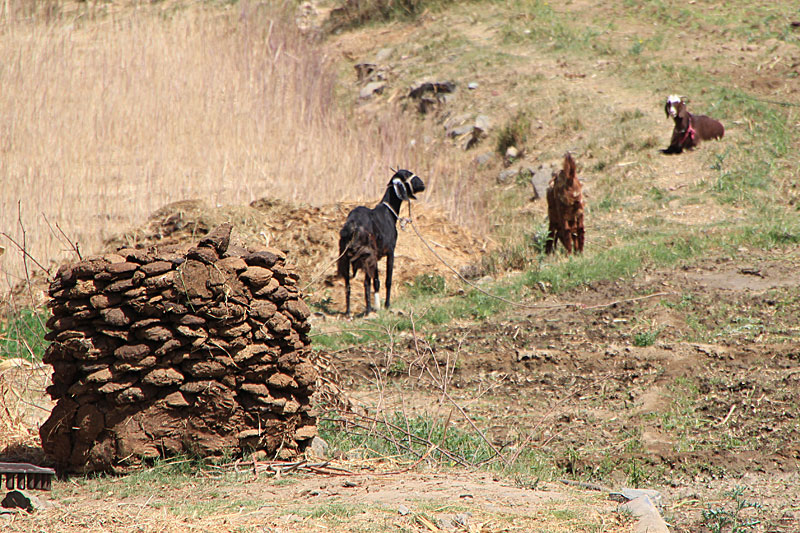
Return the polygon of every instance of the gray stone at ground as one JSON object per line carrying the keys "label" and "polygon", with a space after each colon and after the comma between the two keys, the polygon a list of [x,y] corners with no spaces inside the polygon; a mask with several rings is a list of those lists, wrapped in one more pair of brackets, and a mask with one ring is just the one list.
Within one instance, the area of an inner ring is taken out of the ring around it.
{"label": "gray stone at ground", "polygon": [[476,164],[480,166],[484,165],[490,162],[494,155],[493,152],[486,152],[477,156],[476,156],[474,160]]}
{"label": "gray stone at ground", "polygon": [[497,179],[498,184],[504,184],[509,182],[516,178],[519,173],[520,168],[511,168],[509,169],[505,169],[498,174]]}
{"label": "gray stone at ground", "polygon": [[386,47],[388,48],[383,48],[377,52],[374,59],[374,63],[379,64],[383,63],[389,59],[393,53],[394,49],[390,47]]}
{"label": "gray stone at ground", "polygon": [[620,509],[630,512],[638,520],[634,528],[634,533],[670,533],[668,527],[651,499],[646,495],[642,495],[627,502],[620,505]]}
{"label": "gray stone at ground", "polygon": [[29,512],[32,512],[44,509],[47,507],[38,497],[26,491],[20,490],[13,490],[8,492],[0,504],[3,508],[10,509],[22,509]]}
{"label": "gray stone at ground", "polygon": [[642,496],[648,496],[653,503],[659,508],[663,508],[663,497],[659,491],[651,489],[644,489],[624,488],[616,492],[613,492],[609,495],[610,499],[623,503],[630,501]]}
{"label": "gray stone at ground", "polygon": [[534,198],[538,199],[541,198],[546,198],[546,192],[554,170],[548,166],[541,166],[537,169],[529,169],[532,175],[531,180],[530,179],[534,193]]}
{"label": "gray stone at ground", "polygon": [[318,458],[323,459],[327,458],[328,456],[329,445],[325,440],[318,436],[315,436],[312,441],[310,446],[312,451]]}
{"label": "gray stone at ground", "polygon": [[369,83],[360,90],[359,97],[362,99],[366,99],[371,98],[375,94],[379,94],[383,91],[387,84],[381,81],[377,81]]}

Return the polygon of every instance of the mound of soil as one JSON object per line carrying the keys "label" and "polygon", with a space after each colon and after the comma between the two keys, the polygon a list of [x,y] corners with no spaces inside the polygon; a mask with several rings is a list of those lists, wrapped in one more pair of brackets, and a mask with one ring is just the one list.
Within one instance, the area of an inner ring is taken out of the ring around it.
{"label": "mound of soil", "polygon": [[[212,207],[199,199],[172,203],[155,212],[143,227],[113,238],[106,243],[109,251],[125,247],[140,247],[191,242],[220,224],[230,221],[234,226],[233,241],[242,246],[265,245],[277,247],[285,253],[287,263],[299,276],[298,284],[313,303],[325,302],[337,310],[344,310],[343,282],[336,279],[335,263],[338,256],[339,232],[350,210],[360,204],[351,202],[314,206],[293,204],[282,200],[265,198],[253,202],[248,206],[232,206]],[[422,203],[415,203],[413,207],[414,223],[420,233],[441,258],[456,270],[475,261],[486,250],[486,245],[467,230],[455,224],[434,208]],[[421,274],[436,274],[451,278],[453,272],[431,253],[409,225],[401,221],[398,225],[399,238],[396,249],[393,288],[395,294]]]}

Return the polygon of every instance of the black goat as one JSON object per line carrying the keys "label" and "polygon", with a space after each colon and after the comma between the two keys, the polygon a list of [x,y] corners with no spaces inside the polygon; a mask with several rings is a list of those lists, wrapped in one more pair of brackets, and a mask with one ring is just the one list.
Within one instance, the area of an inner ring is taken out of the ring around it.
{"label": "black goat", "polygon": [[355,277],[359,269],[365,272],[364,284],[366,304],[366,314],[372,311],[370,283],[375,287],[375,307],[379,308],[379,290],[380,286],[377,263],[381,258],[386,257],[386,292],[385,307],[389,308],[395,248],[397,240],[396,224],[401,205],[404,200],[416,199],[415,193],[425,191],[425,185],[421,179],[410,171],[401,169],[394,174],[387,186],[386,191],[380,203],[373,210],[363,206],[357,207],[350,212],[344,226],[340,231],[338,269],[338,274],[344,278],[346,293],[346,315],[350,316],[350,271],[352,266],[352,277]]}

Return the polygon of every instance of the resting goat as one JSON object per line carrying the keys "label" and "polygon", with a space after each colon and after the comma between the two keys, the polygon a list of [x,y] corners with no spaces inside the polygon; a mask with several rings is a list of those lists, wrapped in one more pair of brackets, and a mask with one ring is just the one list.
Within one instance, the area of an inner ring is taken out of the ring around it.
{"label": "resting goat", "polygon": [[694,149],[702,140],[721,139],[724,135],[724,127],[720,122],[704,115],[693,115],[689,113],[682,98],[676,95],[669,95],[665,107],[666,116],[673,118],[675,124],[669,147],[662,152],[666,154],[679,154],[685,149]]}
{"label": "resting goat", "polygon": [[365,274],[364,286],[366,303],[365,315],[372,311],[370,285],[374,285],[375,295],[375,307],[379,308],[379,292],[380,286],[377,263],[381,258],[386,257],[386,291],[385,308],[389,307],[395,248],[397,240],[396,224],[401,205],[404,200],[416,199],[415,194],[425,190],[425,185],[421,179],[410,171],[401,169],[396,172],[388,184],[386,191],[380,203],[373,210],[363,206],[357,207],[350,212],[344,226],[340,231],[338,269],[338,274],[344,278],[346,294],[346,315],[350,315],[350,269],[354,278],[360,268]]}
{"label": "resting goat", "polygon": [[570,154],[566,153],[564,157],[563,169],[556,173],[554,171],[547,193],[549,229],[545,252],[549,254],[554,252],[558,240],[560,239],[568,254],[574,252],[582,253],[584,244],[584,226],[583,222],[584,206],[582,195],[582,186],[576,174],[576,163]]}

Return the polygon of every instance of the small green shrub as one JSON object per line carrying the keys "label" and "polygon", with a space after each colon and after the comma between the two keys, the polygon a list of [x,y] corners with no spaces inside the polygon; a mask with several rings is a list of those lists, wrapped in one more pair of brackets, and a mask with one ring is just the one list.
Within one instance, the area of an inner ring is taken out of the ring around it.
{"label": "small green shrub", "polygon": [[[756,516],[763,510],[761,504],[745,499],[744,494],[747,488],[740,486],[725,494],[732,500],[720,507],[710,507],[702,512],[704,524],[711,533],[744,533],[755,529],[761,522]],[[755,511],[755,517],[745,517],[741,515],[748,510]]]}
{"label": "small green shrub", "polygon": [[510,121],[499,130],[496,146],[496,151],[502,156],[504,156],[508,148],[513,146],[521,151],[524,145],[527,140],[531,125],[531,122],[527,112],[520,111]]}
{"label": "small green shrub", "polygon": [[660,333],[660,330],[649,330],[640,332],[634,334],[633,339],[633,345],[639,347],[643,347],[652,346]]}

